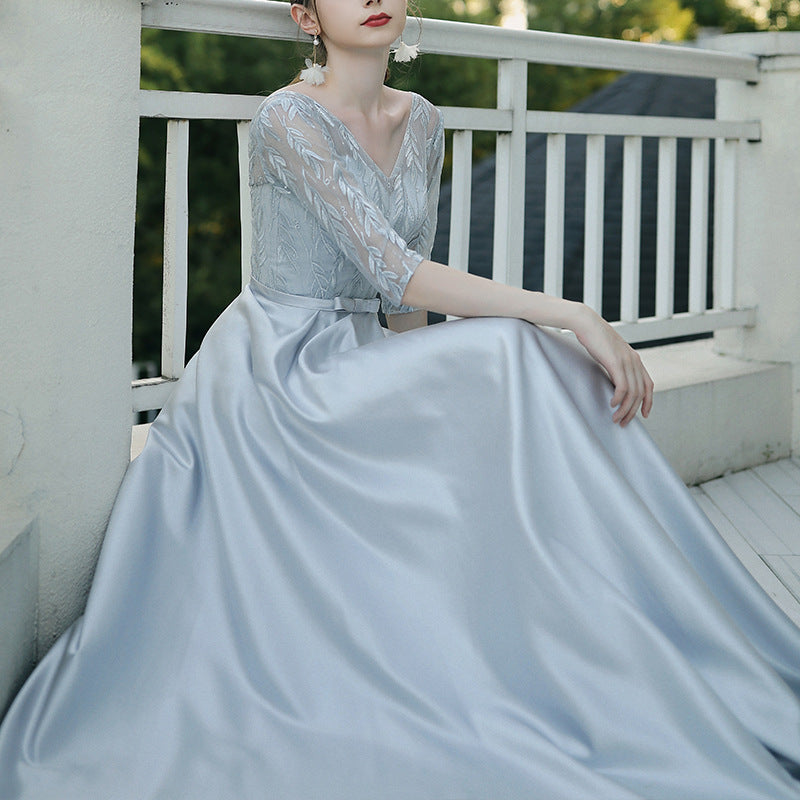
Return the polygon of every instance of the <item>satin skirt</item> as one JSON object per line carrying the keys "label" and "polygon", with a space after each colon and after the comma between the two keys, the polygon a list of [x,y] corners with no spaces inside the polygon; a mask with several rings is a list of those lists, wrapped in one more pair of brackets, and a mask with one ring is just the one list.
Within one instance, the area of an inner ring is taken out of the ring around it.
{"label": "satin skirt", "polygon": [[800,783],[791,776],[800,758],[800,634],[731,553],[637,421],[624,429],[611,423],[611,386],[601,369],[573,341],[517,320],[493,318],[458,320],[400,334],[385,333],[373,312],[288,306],[252,283],[217,320],[151,430],[143,453],[130,465],[115,504],[84,615],[61,636],[25,683],[0,728],[0,798],[69,800],[195,800],[229,798],[284,800],[787,800],[800,798]]}

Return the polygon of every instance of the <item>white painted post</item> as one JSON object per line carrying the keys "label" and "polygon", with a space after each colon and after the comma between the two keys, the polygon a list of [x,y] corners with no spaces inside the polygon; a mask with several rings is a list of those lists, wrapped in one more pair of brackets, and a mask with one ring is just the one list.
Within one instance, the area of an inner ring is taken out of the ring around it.
{"label": "white painted post", "polygon": [[672,316],[674,309],[674,263],[675,241],[676,197],[677,154],[677,139],[673,137],[661,137],[659,141],[658,162],[656,269],[656,317],[667,318]]}
{"label": "white painted post", "polygon": [[692,142],[691,161],[690,215],[689,282],[689,299],[688,310],[696,314],[705,311],[707,304],[707,269],[708,223],[709,155],[710,145],[708,139],[694,138]]}
{"label": "white painted post", "polygon": [[[468,272],[471,214],[472,160],[473,133],[471,129],[453,131],[450,227],[448,261],[448,265],[463,272]],[[448,320],[456,319],[455,315],[447,315]]]}
{"label": "white painted post", "polygon": [[547,139],[546,163],[545,213],[544,272],[544,293],[560,298],[563,294],[564,244],[566,143],[565,134],[548,134]]}
{"label": "white painted post", "polygon": [[733,308],[735,304],[734,274],[736,266],[735,260],[736,248],[736,217],[737,213],[736,194],[737,173],[736,168],[738,140],[732,139],[717,139],[715,150],[715,243],[713,279],[714,308],[723,309]]}
{"label": "white painted post", "polygon": [[640,260],[641,214],[642,139],[640,136],[625,136],[623,146],[622,230],[621,235],[621,321],[635,323],[639,314]]}
{"label": "white painted post", "polygon": [[499,133],[497,137],[494,244],[493,254],[493,279],[517,287],[522,287],[525,210],[527,85],[527,61],[520,59],[501,59],[498,63],[498,108],[512,110],[512,129],[510,133]]}
{"label": "white painted post", "polygon": [[[726,292],[731,291],[735,306],[757,305],[757,321],[753,327],[715,333],[715,346],[718,351],[751,360],[792,363],[794,376],[792,448],[796,455],[800,450],[800,253],[800,226],[797,221],[800,200],[800,33],[730,34],[709,42],[715,49],[761,56],[759,80],[753,84],[731,80],[718,80],[717,85],[717,116],[721,119],[761,119],[762,139],[757,142],[741,142],[736,160],[735,220],[731,234],[735,255],[735,280],[730,288],[721,286],[722,303],[727,303]],[[757,397],[753,413],[759,413]]]}
{"label": "white painted post", "polygon": [[601,135],[588,135],[586,139],[585,217],[584,238],[584,272],[583,301],[598,313],[602,313],[603,239],[605,173],[605,137]]}
{"label": "white painted post", "polygon": [[184,370],[186,332],[188,271],[188,166],[189,120],[168,120],[167,127],[163,276],[161,371],[164,378],[178,379]]}
{"label": "white painted post", "polygon": [[243,290],[250,279],[251,272],[252,228],[251,205],[249,182],[249,142],[250,120],[237,121],[240,210],[241,242],[241,283]]}
{"label": "white painted post", "polygon": [[473,137],[472,130],[455,130],[453,135],[450,227],[448,265],[463,272],[468,272],[470,233],[472,175],[472,148]]}

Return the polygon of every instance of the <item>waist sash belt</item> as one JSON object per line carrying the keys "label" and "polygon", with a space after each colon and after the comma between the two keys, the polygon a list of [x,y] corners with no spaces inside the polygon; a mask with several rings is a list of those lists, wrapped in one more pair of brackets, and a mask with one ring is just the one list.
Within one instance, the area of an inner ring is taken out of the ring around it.
{"label": "waist sash belt", "polygon": [[317,298],[301,295],[286,293],[264,285],[252,277],[250,281],[251,289],[267,299],[280,304],[316,310],[325,310],[342,311],[354,313],[376,313],[380,307],[380,298],[358,298],[343,296],[338,296],[331,298]]}

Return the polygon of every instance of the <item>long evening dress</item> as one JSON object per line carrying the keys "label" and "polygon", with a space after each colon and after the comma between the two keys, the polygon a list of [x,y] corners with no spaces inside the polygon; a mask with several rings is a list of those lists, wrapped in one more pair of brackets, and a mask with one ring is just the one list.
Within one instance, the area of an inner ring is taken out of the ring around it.
{"label": "long evening dress", "polygon": [[401,151],[391,175],[385,174],[340,121],[314,99],[290,89],[266,97],[252,123],[250,156],[254,223],[253,280],[212,327],[127,473],[116,501],[85,612],[52,647],[20,691],[0,730],[0,797],[65,800],[196,800],[228,798],[283,800],[799,800],[800,783],[791,776],[800,756],[800,633],[763,592],[720,538],[638,422],[623,429],[611,423],[608,378],[576,343],[518,320],[494,318],[457,320],[394,335],[379,326],[377,289],[388,311],[399,311],[405,284],[432,246],[443,146],[442,115],[415,93]]}

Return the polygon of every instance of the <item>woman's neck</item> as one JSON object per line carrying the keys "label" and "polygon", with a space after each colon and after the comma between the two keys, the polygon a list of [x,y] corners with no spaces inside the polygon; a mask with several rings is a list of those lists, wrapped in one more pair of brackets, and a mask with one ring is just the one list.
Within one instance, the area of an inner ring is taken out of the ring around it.
{"label": "woman's neck", "polygon": [[362,114],[366,117],[374,117],[383,110],[385,93],[383,84],[388,62],[389,51],[373,50],[351,50],[329,49],[327,55],[327,64],[331,70],[327,73],[324,89],[324,94],[336,108],[351,110]]}

